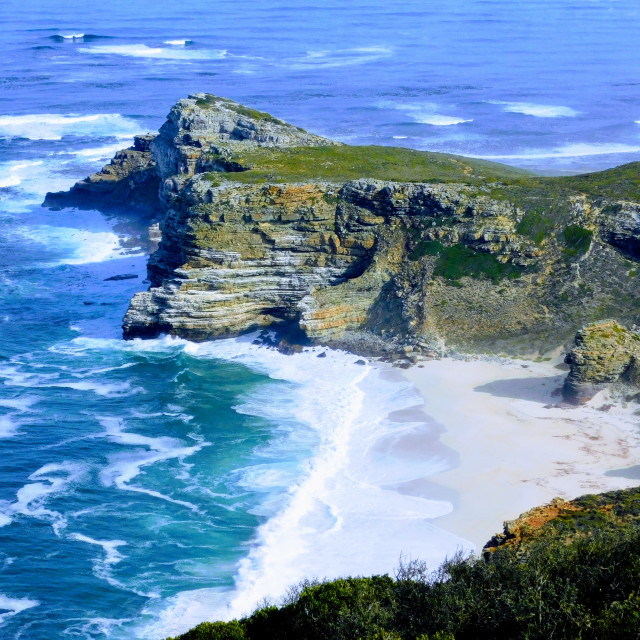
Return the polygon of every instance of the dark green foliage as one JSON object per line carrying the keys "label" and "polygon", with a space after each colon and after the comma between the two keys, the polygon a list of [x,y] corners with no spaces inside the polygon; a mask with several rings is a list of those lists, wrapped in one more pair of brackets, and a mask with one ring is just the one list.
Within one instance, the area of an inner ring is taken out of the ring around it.
{"label": "dark green foliage", "polygon": [[578,257],[584,255],[590,248],[593,235],[592,231],[576,225],[570,225],[565,228],[563,235],[566,247],[564,251],[565,256],[570,257]]}
{"label": "dark green foliage", "polygon": [[[201,624],[179,640],[591,640],[627,640],[640,638],[640,529],[635,519],[608,528],[583,520],[572,528],[582,533],[568,537],[556,533],[536,538],[517,550],[511,547],[499,548],[485,559],[457,556],[445,562],[435,574],[429,574],[424,564],[415,562],[402,566],[395,580],[385,576],[343,579],[302,588],[286,606],[262,609],[247,619],[228,623]],[[631,511],[638,507],[638,495],[629,498]],[[624,516],[631,515],[623,504]]]}
{"label": "dark green foliage", "polygon": [[420,241],[410,253],[408,256],[410,260],[415,261],[425,256],[434,256],[440,254],[444,249],[444,245],[438,241]]}
{"label": "dark green foliage", "polygon": [[169,640],[246,640],[247,636],[245,634],[244,627],[237,621],[235,620],[227,623],[223,622],[204,622],[184,634],[173,639],[169,638]]}
{"label": "dark green foliage", "polygon": [[550,234],[553,229],[554,225],[550,215],[542,208],[535,208],[526,212],[516,227],[517,232],[530,238],[537,244],[541,244]]}
{"label": "dark green foliage", "polygon": [[464,245],[458,244],[445,248],[439,252],[439,259],[434,270],[434,276],[439,276],[451,281],[456,281],[465,276],[476,278],[486,278],[496,283],[505,278],[519,278],[522,274],[522,269],[508,262],[503,264],[493,254],[477,252]]}

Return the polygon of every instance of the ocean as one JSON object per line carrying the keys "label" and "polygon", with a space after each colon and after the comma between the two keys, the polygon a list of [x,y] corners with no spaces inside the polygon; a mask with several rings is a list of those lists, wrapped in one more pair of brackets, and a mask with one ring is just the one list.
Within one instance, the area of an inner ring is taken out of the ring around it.
{"label": "ocean", "polygon": [[[402,486],[456,465],[456,453],[438,442],[442,427],[423,414],[418,421],[397,417],[422,402],[413,387],[392,372],[360,364],[351,353],[314,348],[290,357],[253,344],[251,336],[200,344],[172,338],[121,341],[121,321],[131,295],[144,288],[148,247],[130,241],[131,219],[72,209],[53,211],[40,207],[46,192],[65,189],[101,166],[136,133],[157,130],[174,101],[198,90],[229,97],[317,133],[350,143],[404,146],[494,159],[544,173],[561,174],[596,170],[640,159],[640,50],[637,46],[640,8],[634,0],[569,0],[418,2],[255,1],[107,2],[3,0],[0,11],[0,638],[154,639],[181,632],[204,619],[240,616],[303,578],[393,572],[401,557],[422,557],[434,569],[446,556],[473,546],[439,527],[437,518],[453,510],[456,498],[434,488],[432,497],[409,495]],[[434,445],[411,461],[393,454],[393,441],[414,432]]]}

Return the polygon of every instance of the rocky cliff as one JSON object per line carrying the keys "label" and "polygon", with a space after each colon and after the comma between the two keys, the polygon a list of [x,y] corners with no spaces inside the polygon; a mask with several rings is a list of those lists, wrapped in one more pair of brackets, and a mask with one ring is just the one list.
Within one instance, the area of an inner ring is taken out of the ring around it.
{"label": "rocky cliff", "polygon": [[[637,318],[640,247],[640,172],[636,163],[596,174],[566,178],[542,178],[502,165],[448,155],[394,148],[343,146],[233,102],[205,94],[196,94],[175,104],[158,136],[137,141],[134,149],[123,151],[103,171],[77,184],[67,197],[90,193],[106,203],[111,199],[148,200],[154,188],[153,206],[162,211],[162,242],[149,263],[150,289],[135,296],[124,320],[125,338],[167,332],[197,340],[235,334],[276,323],[299,327],[313,341],[367,353],[396,353],[404,348],[430,352],[448,347],[524,353],[540,352],[567,341],[581,325],[608,317],[631,323]],[[65,202],[60,193],[48,201]]]}
{"label": "rocky cliff", "polygon": [[599,494],[589,494],[570,501],[556,498],[546,505],[536,507],[520,515],[517,519],[505,522],[503,531],[498,533],[489,540],[483,550],[485,554],[491,554],[499,548],[522,552],[538,538],[560,539],[568,542],[573,539],[613,530],[620,530],[628,526],[637,527],[640,523],[640,488],[632,488]]}
{"label": "rocky cliff", "polygon": [[614,383],[632,387],[636,390],[640,383],[640,335],[635,331],[628,330],[615,321],[606,321],[589,326],[579,331],[576,336],[574,349],[566,356],[565,362],[570,365],[570,372],[565,381],[563,391],[565,400],[577,404],[587,401],[607,384]]}

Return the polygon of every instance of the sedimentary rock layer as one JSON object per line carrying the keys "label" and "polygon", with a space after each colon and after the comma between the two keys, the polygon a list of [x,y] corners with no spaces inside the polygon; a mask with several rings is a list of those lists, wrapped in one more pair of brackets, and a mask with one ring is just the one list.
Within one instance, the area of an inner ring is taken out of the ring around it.
{"label": "sedimentary rock layer", "polygon": [[566,400],[573,403],[582,403],[587,401],[606,385],[612,383],[620,383],[636,387],[640,384],[640,335],[635,331],[628,330],[613,320],[588,326],[576,334],[575,345],[564,361],[570,365],[570,372],[565,381],[563,391]]}
{"label": "sedimentary rock layer", "polygon": [[[448,346],[522,353],[540,352],[568,340],[582,324],[607,318],[633,323],[638,306],[638,248],[640,244],[640,190],[637,165],[575,178],[540,178],[506,166],[447,155],[380,147],[353,147],[338,144],[231,101],[206,94],[196,94],[175,104],[158,136],[118,155],[104,171],[76,185],[71,193],[90,187],[112,197],[103,183],[127,183],[132,201],[139,197],[135,177],[146,171],[144,194],[155,179],[154,205],[162,210],[160,247],[149,262],[150,289],[135,296],[124,320],[125,337],[146,336],[167,332],[197,340],[237,333],[276,323],[294,324],[315,341],[367,353],[409,350],[439,351]],[[138,166],[128,158],[141,157]]]}

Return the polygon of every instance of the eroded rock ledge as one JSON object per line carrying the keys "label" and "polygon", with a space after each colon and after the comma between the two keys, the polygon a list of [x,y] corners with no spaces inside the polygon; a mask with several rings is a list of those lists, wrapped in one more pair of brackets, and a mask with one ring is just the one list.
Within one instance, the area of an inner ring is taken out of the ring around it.
{"label": "eroded rock ledge", "polygon": [[635,331],[629,330],[614,321],[606,321],[589,326],[579,331],[576,335],[574,347],[564,361],[570,365],[570,372],[565,381],[563,391],[565,400],[574,404],[580,404],[586,402],[607,385],[614,383],[627,386],[637,390],[640,385],[640,335]]}
{"label": "eroded rock ledge", "polygon": [[162,211],[160,247],[149,262],[150,289],[135,296],[124,320],[124,337],[151,336],[166,332],[198,340],[231,335],[274,324],[294,325],[315,342],[348,348],[364,354],[398,353],[404,349],[434,353],[452,347],[518,354],[539,352],[569,341],[579,326],[608,317],[633,324],[638,306],[638,263],[640,252],[640,183],[637,163],[600,173],[568,178],[541,178],[507,166],[455,156],[384,147],[353,147],[316,136],[272,116],[208,94],[195,94],[176,103],[157,136],[137,139],[135,148],[120,152],[108,167],[78,184],[66,195],[49,196],[49,202],[90,195],[103,204],[143,202]]}

